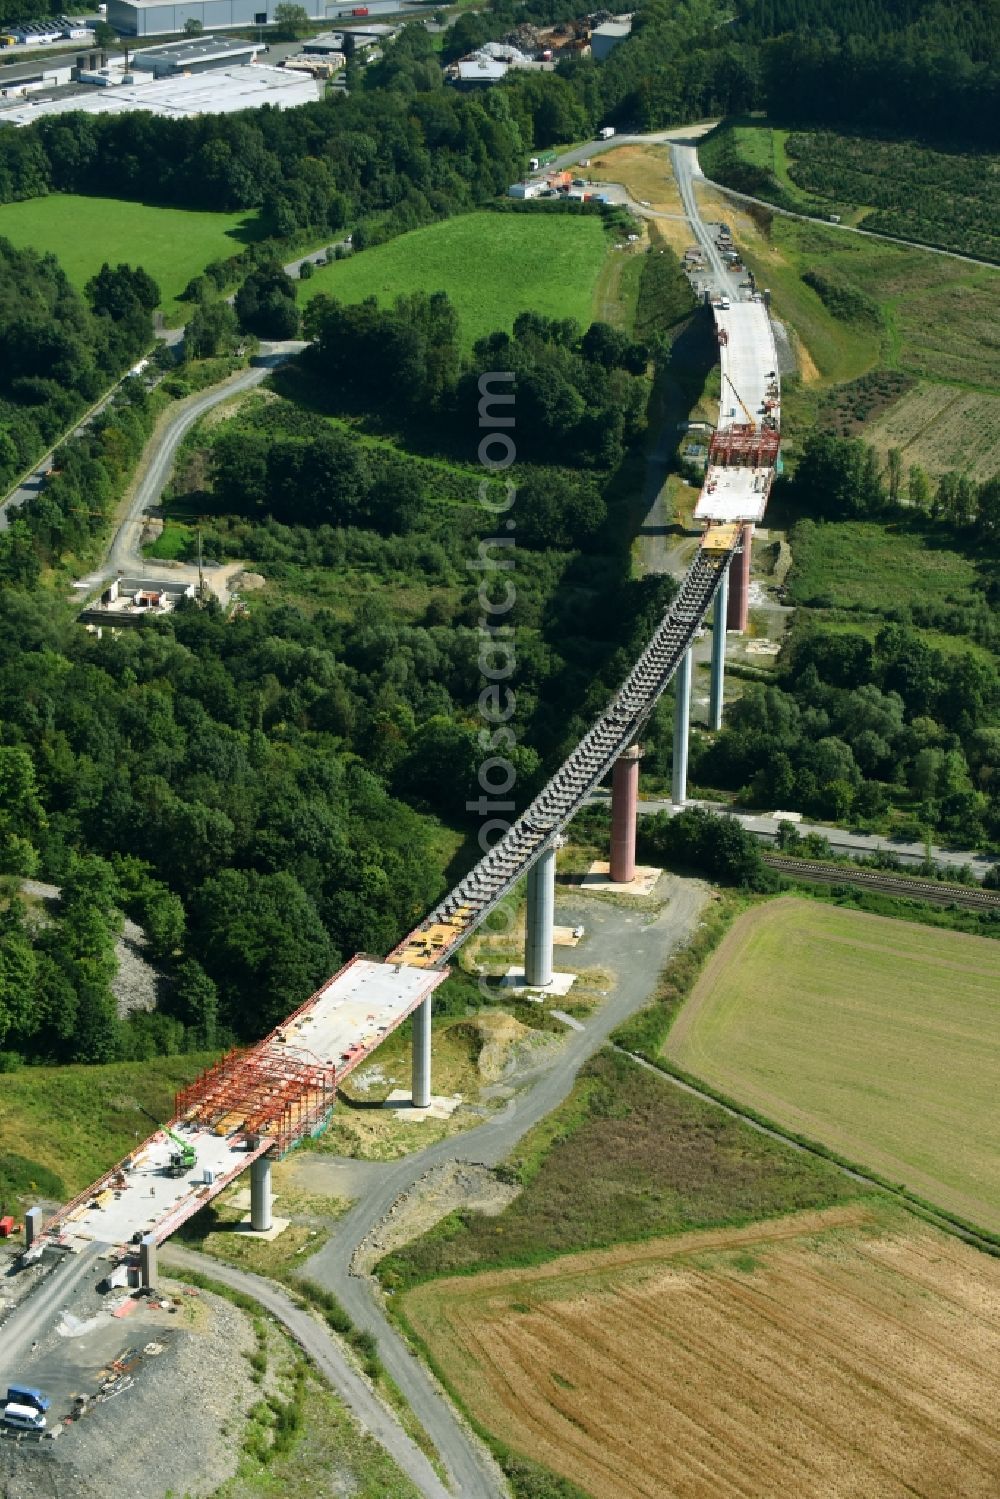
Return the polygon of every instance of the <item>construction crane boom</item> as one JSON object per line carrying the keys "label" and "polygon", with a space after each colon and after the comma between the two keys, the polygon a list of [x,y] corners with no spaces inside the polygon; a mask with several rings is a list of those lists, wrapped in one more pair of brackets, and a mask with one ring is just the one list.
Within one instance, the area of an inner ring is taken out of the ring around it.
{"label": "construction crane boom", "polygon": [[756,431],[757,427],[756,420],[743,400],[730,376],[723,370],[723,377],[728,383],[752,430]]}

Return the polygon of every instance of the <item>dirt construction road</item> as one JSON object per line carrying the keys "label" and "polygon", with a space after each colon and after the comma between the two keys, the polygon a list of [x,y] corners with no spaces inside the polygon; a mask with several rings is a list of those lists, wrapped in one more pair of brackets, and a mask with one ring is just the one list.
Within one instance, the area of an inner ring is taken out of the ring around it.
{"label": "dirt construction road", "polygon": [[427,1458],[384,1407],[343,1351],[341,1343],[328,1332],[318,1320],[297,1306],[290,1296],[268,1279],[217,1261],[208,1262],[204,1255],[170,1244],[161,1252],[165,1267],[194,1270],[253,1298],[276,1317],[284,1325],[362,1424],[418,1486],[427,1499],[449,1499],[448,1491],[436,1474]]}
{"label": "dirt construction road", "polygon": [[352,1272],[355,1248],[387,1214],[394,1201],[433,1166],[449,1160],[468,1160],[493,1166],[507,1157],[519,1139],[567,1097],[579,1067],[605,1043],[612,1030],[651,998],[668,955],[692,935],[709,894],[703,883],[666,877],[667,904],[654,916],[623,908],[601,898],[567,894],[558,901],[557,920],[570,926],[582,921],[602,967],[618,976],[606,1002],[579,1030],[570,1029],[562,1046],[545,1060],[503,1111],[481,1125],[390,1165],[374,1165],[354,1206],[338,1223],[329,1242],[308,1263],[308,1277],[335,1292],[356,1325],[375,1335],[381,1358],[450,1469],[454,1492],[464,1499],[494,1499],[506,1493],[504,1482],[485,1450],[467,1433],[424,1365],[417,1360],[384,1315],[374,1283]]}

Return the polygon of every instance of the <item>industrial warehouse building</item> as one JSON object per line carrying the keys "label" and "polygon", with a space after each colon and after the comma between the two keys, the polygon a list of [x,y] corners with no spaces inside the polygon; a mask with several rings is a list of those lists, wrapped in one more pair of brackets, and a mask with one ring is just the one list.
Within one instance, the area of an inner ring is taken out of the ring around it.
{"label": "industrial warehouse building", "polygon": [[[187,20],[199,21],[205,31],[238,27],[264,26],[274,22],[276,9],[281,0],[177,0],[177,4],[165,0],[108,0],[107,21],[120,35],[151,36],[183,33]],[[332,4],[325,0],[299,0],[311,20],[336,20],[351,13],[348,4]]]}
{"label": "industrial warehouse building", "polygon": [[249,41],[220,40],[210,36],[203,36],[196,39],[175,42],[140,50],[133,54],[131,65],[134,71],[152,72],[156,78],[198,74],[215,69],[252,64],[262,49],[260,45]]}

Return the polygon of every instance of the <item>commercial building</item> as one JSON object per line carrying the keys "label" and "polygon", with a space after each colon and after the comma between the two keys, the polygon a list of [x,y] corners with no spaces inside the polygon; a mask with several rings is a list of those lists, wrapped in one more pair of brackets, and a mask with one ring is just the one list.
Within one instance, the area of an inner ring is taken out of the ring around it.
{"label": "commercial building", "polygon": [[[175,35],[183,33],[187,20],[199,21],[206,32],[238,27],[264,26],[274,23],[276,9],[281,0],[175,0],[108,0],[107,21],[119,34],[137,36]],[[311,20],[336,20],[351,16],[351,7],[331,3],[327,0],[299,0]]]}
{"label": "commercial building", "polygon": [[591,52],[595,61],[604,61],[613,50],[631,35],[632,23],[631,17],[607,22],[595,28],[591,34]]}
{"label": "commercial building", "polygon": [[53,89],[70,84],[73,64],[70,58],[57,58],[49,62],[35,61],[3,67],[0,71],[0,100],[16,100],[43,89]]}
{"label": "commercial building", "polygon": [[[72,111],[127,113],[140,110],[175,119],[256,109],[266,104],[275,108],[290,108],[313,102],[323,96],[324,82],[302,73],[257,65],[220,69],[192,76],[185,75],[156,78],[143,73],[125,74],[110,71],[99,80],[106,85],[94,92],[0,104],[0,125],[25,126],[44,116]],[[128,77],[132,82],[117,81]]]}
{"label": "commercial building", "polygon": [[80,617],[85,623],[112,624],[134,623],[149,617],[161,617],[171,612],[182,599],[195,597],[195,586],[176,579],[169,580],[120,576],[110,583],[99,600],[84,610]]}
{"label": "commercial building", "polygon": [[252,64],[262,49],[262,45],[243,40],[221,40],[211,36],[202,36],[194,39],[174,42],[135,51],[131,60],[132,70],[143,72],[150,72],[157,78],[196,74],[220,68]]}

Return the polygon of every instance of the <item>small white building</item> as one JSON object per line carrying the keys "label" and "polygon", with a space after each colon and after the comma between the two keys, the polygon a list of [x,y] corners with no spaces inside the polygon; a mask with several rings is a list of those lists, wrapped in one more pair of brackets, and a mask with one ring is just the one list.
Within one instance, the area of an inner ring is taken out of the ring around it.
{"label": "small white building", "polygon": [[513,199],[520,200],[527,200],[539,197],[546,185],[541,181],[522,181],[511,185],[508,189],[508,196]]}

